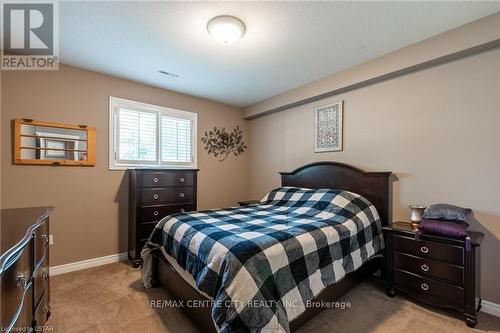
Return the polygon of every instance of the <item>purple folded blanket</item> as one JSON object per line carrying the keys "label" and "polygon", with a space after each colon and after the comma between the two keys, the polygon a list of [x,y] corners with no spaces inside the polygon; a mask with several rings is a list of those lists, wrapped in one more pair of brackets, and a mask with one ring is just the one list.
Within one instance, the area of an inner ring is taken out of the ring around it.
{"label": "purple folded blanket", "polygon": [[466,246],[467,250],[470,250],[470,239],[466,230],[469,224],[465,223],[462,223],[454,221],[423,219],[420,223],[414,239],[418,240],[421,233],[431,234],[459,238],[466,238]]}

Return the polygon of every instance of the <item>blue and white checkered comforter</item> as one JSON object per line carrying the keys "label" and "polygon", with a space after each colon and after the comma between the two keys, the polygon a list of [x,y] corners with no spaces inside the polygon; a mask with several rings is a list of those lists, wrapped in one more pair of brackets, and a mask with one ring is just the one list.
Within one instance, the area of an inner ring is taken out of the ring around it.
{"label": "blue and white checkered comforter", "polygon": [[376,208],[362,196],[346,191],[321,189],[315,190],[287,187],[272,190],[258,205],[177,214],[166,217],[158,223],[143,251],[143,280],[146,287],[151,287],[151,250],[160,248],[176,260],[178,264],[192,275],[198,289],[213,298],[213,318],[219,332],[289,332],[289,322],[304,312],[306,305],[326,287],[339,281],[347,274],[358,268],[383,248],[382,226]]}

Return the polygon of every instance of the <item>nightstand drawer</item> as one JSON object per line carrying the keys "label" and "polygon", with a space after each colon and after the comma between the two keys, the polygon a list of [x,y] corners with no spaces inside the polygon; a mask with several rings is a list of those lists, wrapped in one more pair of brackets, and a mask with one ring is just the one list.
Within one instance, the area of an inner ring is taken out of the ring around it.
{"label": "nightstand drawer", "polygon": [[464,272],[463,267],[455,265],[422,258],[404,253],[394,252],[394,266],[410,272],[443,280],[449,281],[463,287],[463,276]]}
{"label": "nightstand drawer", "polygon": [[463,312],[464,306],[464,289],[450,284],[423,277],[419,275],[396,269],[394,271],[394,280],[396,287],[404,290],[412,296],[422,301],[439,306],[452,307]]}
{"label": "nightstand drawer", "polygon": [[463,266],[464,250],[462,247],[446,244],[429,241],[417,241],[413,238],[397,235],[393,235],[393,245],[394,249],[400,252],[411,254],[419,257],[432,259],[448,263]]}

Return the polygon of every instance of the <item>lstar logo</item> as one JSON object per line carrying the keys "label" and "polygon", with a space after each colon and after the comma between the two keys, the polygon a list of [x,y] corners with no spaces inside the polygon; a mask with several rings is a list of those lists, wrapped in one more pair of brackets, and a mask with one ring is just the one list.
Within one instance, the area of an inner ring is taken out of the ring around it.
{"label": "lstar logo", "polygon": [[58,49],[57,18],[57,4],[53,2],[14,2],[4,3],[2,5],[2,57],[1,66],[2,70],[47,70],[58,69],[57,54]]}

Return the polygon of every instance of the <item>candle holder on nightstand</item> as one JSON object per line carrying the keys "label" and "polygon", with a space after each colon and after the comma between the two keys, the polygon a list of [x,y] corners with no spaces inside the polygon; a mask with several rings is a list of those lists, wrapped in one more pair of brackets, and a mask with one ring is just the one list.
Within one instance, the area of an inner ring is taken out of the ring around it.
{"label": "candle holder on nightstand", "polygon": [[409,206],[410,210],[410,219],[412,228],[416,230],[417,229],[419,224],[422,220],[422,217],[423,213],[427,207],[423,205],[411,205]]}

